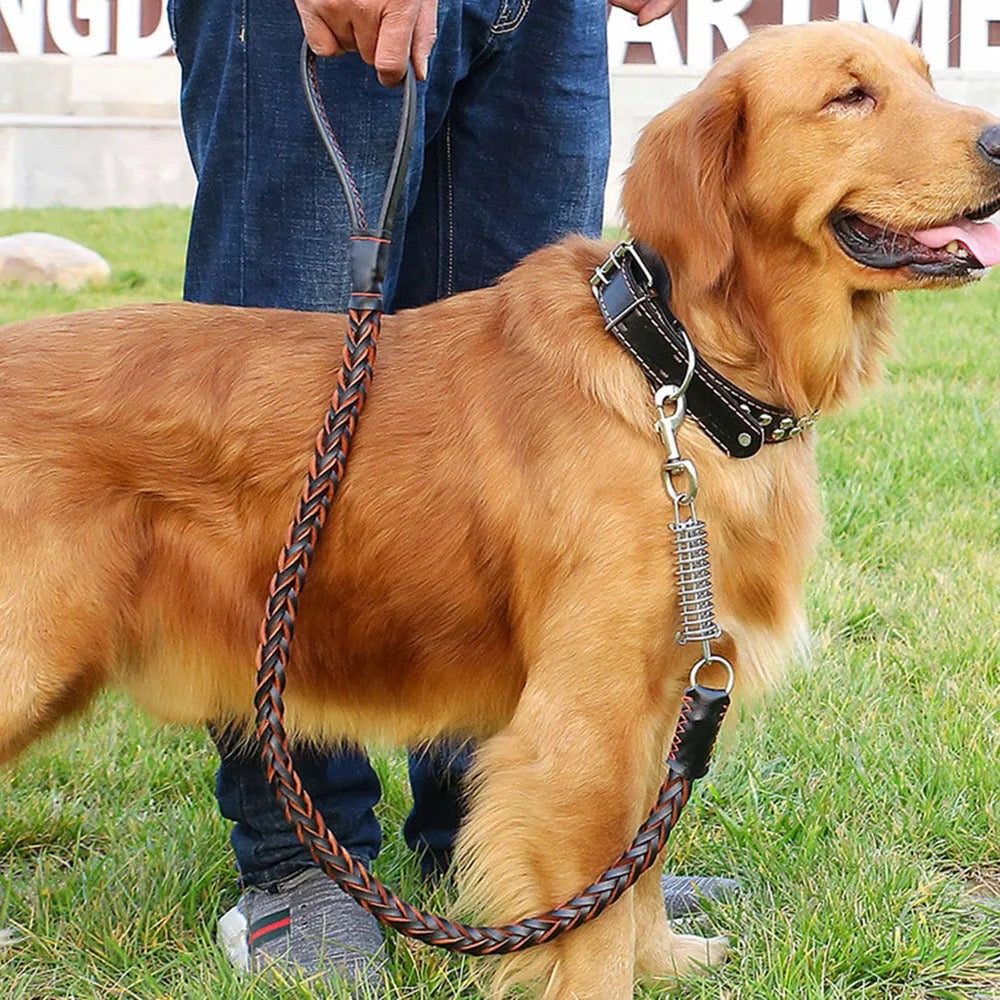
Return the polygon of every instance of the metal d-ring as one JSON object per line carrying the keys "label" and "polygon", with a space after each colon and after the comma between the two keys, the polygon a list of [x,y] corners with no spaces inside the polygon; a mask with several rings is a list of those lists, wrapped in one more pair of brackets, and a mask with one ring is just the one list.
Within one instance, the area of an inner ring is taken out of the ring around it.
{"label": "metal d-ring", "polygon": [[689,681],[691,687],[698,686],[698,676],[702,668],[710,664],[718,664],[724,667],[727,673],[727,682],[724,690],[727,695],[732,692],[735,682],[735,676],[734,669],[731,664],[725,657],[714,654],[709,654],[702,657],[694,666],[691,671]]}
{"label": "metal d-ring", "polygon": [[656,390],[654,398],[657,407],[661,409],[665,402],[675,402],[683,399],[691,383],[697,365],[697,356],[694,346],[685,330],[681,328],[679,332],[682,336],[687,354],[685,374],[679,385],[670,384],[663,386]]}

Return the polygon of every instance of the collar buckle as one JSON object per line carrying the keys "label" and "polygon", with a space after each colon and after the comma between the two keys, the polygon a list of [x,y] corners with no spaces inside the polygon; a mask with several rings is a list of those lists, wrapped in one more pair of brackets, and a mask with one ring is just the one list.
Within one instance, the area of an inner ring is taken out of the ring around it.
{"label": "collar buckle", "polygon": [[632,239],[616,246],[605,261],[594,269],[594,273],[590,280],[591,290],[600,305],[603,301],[602,294],[616,276],[624,273],[626,261],[635,265],[628,276],[636,286],[636,292],[615,316],[606,316],[605,331],[612,332],[636,309],[650,300],[655,294],[655,281],[646,263],[636,248]]}
{"label": "collar buckle", "polygon": [[623,263],[627,260],[631,260],[638,268],[646,294],[654,288],[654,279],[648,267],[636,248],[633,240],[628,240],[616,246],[605,261],[594,269],[594,274],[589,281],[596,296],[599,289],[608,285],[615,274],[622,270]]}

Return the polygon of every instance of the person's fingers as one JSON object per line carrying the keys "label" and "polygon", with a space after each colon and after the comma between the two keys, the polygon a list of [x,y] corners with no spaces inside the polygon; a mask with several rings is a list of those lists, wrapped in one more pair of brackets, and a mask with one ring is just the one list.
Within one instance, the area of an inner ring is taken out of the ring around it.
{"label": "person's fingers", "polygon": [[609,0],[611,6],[617,7],[625,10],[633,14],[638,14],[648,0]]}
{"label": "person's fingers", "polygon": [[351,27],[355,48],[365,63],[369,65],[374,65],[380,36],[380,28],[377,20],[356,18],[352,23]]}
{"label": "person's fingers", "polygon": [[648,0],[642,5],[642,9],[638,13],[638,24],[642,26],[669,14],[678,4],[681,0]]}
{"label": "person's fingers", "polygon": [[681,0],[608,0],[611,5],[625,10],[636,15],[639,25],[644,25],[664,16],[672,11]]}
{"label": "person's fingers", "polygon": [[317,14],[311,10],[300,7],[299,11],[306,40],[310,48],[316,55],[324,57],[341,55],[347,49],[328,24]]}
{"label": "person's fingers", "polygon": [[412,57],[419,80],[426,78],[429,55],[436,37],[438,0],[295,0],[309,45],[317,55],[330,56],[356,50],[364,61],[374,67],[382,84],[392,87],[400,83]]}
{"label": "person's fingers", "polygon": [[403,80],[410,57],[418,12],[418,8],[408,4],[393,5],[384,12],[378,27],[373,55],[369,61],[375,68],[380,82],[386,86],[396,86]]}
{"label": "person's fingers", "polygon": [[427,76],[429,57],[437,36],[437,22],[438,4],[437,0],[424,0],[419,9],[413,34],[412,49],[412,56],[417,80],[426,80]]}

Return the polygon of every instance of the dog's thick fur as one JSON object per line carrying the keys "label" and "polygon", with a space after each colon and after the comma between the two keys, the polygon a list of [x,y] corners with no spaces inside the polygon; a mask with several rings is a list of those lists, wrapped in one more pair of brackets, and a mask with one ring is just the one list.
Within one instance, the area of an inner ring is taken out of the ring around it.
{"label": "dog's thick fur", "polygon": [[[386,318],[374,386],[342,489],[303,597],[287,692],[288,722],[297,735],[410,745],[451,733],[480,739],[473,804],[460,847],[468,888],[484,919],[508,921],[557,904],[587,884],[630,841],[661,781],[662,755],[694,653],[677,645],[673,557],[649,392],[639,371],[604,330],[587,283],[609,246],[577,237],[534,254],[494,287]],[[116,685],[162,719],[191,724],[245,720],[251,710],[255,651],[264,598],[334,379],[344,321],[322,315],[170,303],[16,323],[0,336],[0,760],[11,757],[106,685]],[[675,278],[674,306],[703,355],[744,389],[801,413],[834,410],[877,376],[890,336],[885,292],[932,282],[908,271],[864,268],[842,253],[830,231],[830,214],[843,207],[910,232],[1000,198],[1000,176],[974,148],[991,116],[940,100],[916,49],[868,27],[823,24],[763,31],[720,61],[701,86],[648,125],[626,179],[623,202],[631,232],[664,255]],[[724,457],[689,421],[681,432],[682,448],[699,470],[715,565],[718,612],[742,691],[771,683],[804,630],[803,573],[819,530],[813,431],[742,462]],[[636,977],[665,977],[723,956],[722,943],[674,935],[666,922],[655,871],[595,922],[502,967],[498,983],[533,978],[547,999],[625,1000]],[[856,87],[871,99],[839,99]]]}

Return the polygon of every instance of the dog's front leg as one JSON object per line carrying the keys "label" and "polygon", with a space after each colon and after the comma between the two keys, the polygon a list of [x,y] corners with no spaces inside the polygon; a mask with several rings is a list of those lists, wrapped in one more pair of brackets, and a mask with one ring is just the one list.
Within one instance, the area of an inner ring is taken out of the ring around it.
{"label": "dog's front leg", "polygon": [[727,937],[719,936],[710,938],[674,933],[667,918],[660,877],[663,866],[662,856],[653,867],[641,877],[632,891],[636,928],[636,978],[645,981],[682,976],[700,967],[717,966],[725,960],[728,943]]}
{"label": "dog's front leg", "polygon": [[[629,630],[607,628],[607,616],[594,616],[594,634],[583,644],[579,616],[565,619],[574,629],[571,639],[556,625],[544,631],[548,655],[537,658],[510,724],[478,750],[470,813],[459,844],[459,862],[465,898],[488,921],[507,922],[539,913],[568,900],[594,881],[627,848],[649,807],[644,790],[661,740],[662,709],[649,694],[646,658],[626,647]],[[495,996],[515,983],[532,981],[546,1000],[629,1000],[633,995],[635,960],[635,923],[630,892],[590,924],[568,932],[555,941],[501,961],[493,982]]]}
{"label": "dog's front leg", "polygon": [[[474,905],[478,915],[492,922],[507,922],[540,913],[573,897],[601,874],[627,844],[638,823],[636,784],[628,766],[627,738],[613,727],[595,728],[595,720],[561,691],[527,694],[512,725],[481,747],[477,755],[477,777],[472,807],[462,834],[459,857],[464,903]],[[591,923],[562,935],[557,941],[501,961],[493,978],[492,996],[501,996],[515,983],[532,982],[546,1000],[627,1000],[632,997],[635,955],[631,893]]]}
{"label": "dog's front leg", "polygon": [[550,947],[555,951],[556,957],[542,996],[542,1000],[615,1000],[632,997],[634,992],[634,957],[635,929],[632,893],[628,892],[625,896],[594,921],[567,933]]}
{"label": "dog's front leg", "polygon": [[[665,851],[639,880],[632,891],[636,930],[636,979],[642,981],[680,977],[698,968],[721,964],[725,960],[728,940],[723,936],[709,938],[674,933],[667,916],[661,880],[665,859]],[[647,781],[646,798],[650,805],[654,802],[666,774],[664,765],[676,725],[671,725]],[[724,654],[735,661],[735,649],[727,644]]]}

